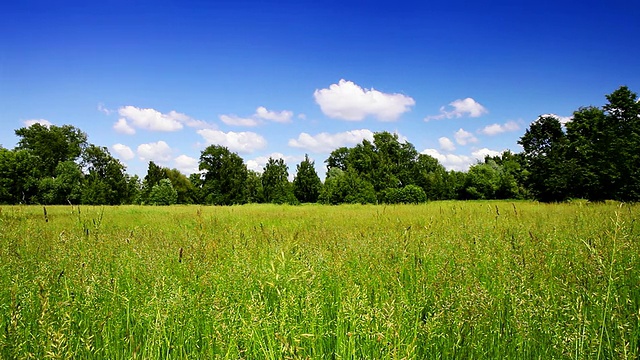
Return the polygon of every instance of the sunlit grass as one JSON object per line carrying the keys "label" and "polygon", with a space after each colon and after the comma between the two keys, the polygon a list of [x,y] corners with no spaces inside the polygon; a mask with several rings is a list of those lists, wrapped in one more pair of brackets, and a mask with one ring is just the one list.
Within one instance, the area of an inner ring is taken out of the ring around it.
{"label": "sunlit grass", "polygon": [[552,205],[523,202],[435,202],[410,206],[301,206],[179,207],[47,207],[47,222],[42,207],[0,206],[0,358],[223,358],[234,359],[331,358],[411,359],[452,358],[637,358],[640,354],[640,229],[637,223],[638,205],[572,203]]}

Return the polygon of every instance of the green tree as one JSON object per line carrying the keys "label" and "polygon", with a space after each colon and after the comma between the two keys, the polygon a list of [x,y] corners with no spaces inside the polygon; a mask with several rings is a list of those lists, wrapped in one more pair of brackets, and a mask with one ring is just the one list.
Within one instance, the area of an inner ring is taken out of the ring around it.
{"label": "green tree", "polygon": [[87,135],[79,129],[69,125],[58,126],[52,125],[47,127],[37,123],[27,127],[25,127],[15,130],[15,134],[20,138],[16,150],[31,150],[39,159],[38,164],[44,176],[54,176],[55,170],[58,164],[65,161],[74,161],[80,157],[84,148],[87,146]]}
{"label": "green tree", "polygon": [[292,204],[297,202],[297,201],[293,193],[293,189],[288,179],[288,168],[284,160],[280,158],[276,160],[270,157],[264,168],[261,179],[262,183],[264,198],[266,202],[280,204],[287,203]]}
{"label": "green tree", "polygon": [[209,204],[224,205],[242,204],[247,202],[246,189],[246,184],[248,173],[246,166],[240,156],[231,152],[225,147],[217,145],[211,145],[201,153],[199,169],[204,172],[203,177],[202,189],[205,202]]}
{"label": "green tree", "polygon": [[249,169],[246,184],[247,202],[252,203],[263,203],[264,201],[263,185],[262,184],[261,175],[255,171]]}
{"label": "green tree", "polygon": [[344,171],[338,168],[333,168],[327,172],[327,176],[319,198],[320,202],[325,204],[358,203],[364,204],[369,203],[376,203],[377,199],[375,190],[372,184],[358,175],[355,171],[351,169]]}
{"label": "green tree", "polygon": [[293,183],[294,194],[298,201],[305,203],[313,203],[317,202],[322,187],[322,183],[314,167],[314,162],[310,160],[307,154],[305,154],[305,158],[297,167],[297,171]]}
{"label": "green tree", "polygon": [[150,195],[153,188],[156,185],[163,179],[166,179],[167,177],[166,171],[161,167],[156,164],[151,160],[148,165],[148,169],[146,174],[143,180],[142,187],[142,202],[146,203],[150,203]]}
{"label": "green tree", "polygon": [[83,165],[86,169],[87,173],[85,177],[84,185],[82,195],[82,203],[87,204],[95,204],[116,205],[124,203],[130,198],[128,180],[125,166],[118,160],[111,156],[106,147],[101,147],[91,144],[85,150],[82,155],[83,161]]}
{"label": "green tree", "polygon": [[154,185],[150,194],[150,203],[154,205],[172,205],[177,203],[178,197],[178,192],[174,188],[170,179],[161,179],[158,184]]}
{"label": "green tree", "polygon": [[343,171],[347,171],[347,165],[350,152],[350,149],[346,147],[341,147],[332,151],[329,157],[325,161],[328,173],[332,168],[337,168]]}
{"label": "green tree", "polygon": [[570,167],[567,161],[567,140],[559,120],[553,116],[541,116],[528,128],[518,143],[523,146],[526,169],[529,174],[527,181],[528,188],[536,199],[547,202],[552,201],[562,201],[571,196],[571,191],[569,184]]}

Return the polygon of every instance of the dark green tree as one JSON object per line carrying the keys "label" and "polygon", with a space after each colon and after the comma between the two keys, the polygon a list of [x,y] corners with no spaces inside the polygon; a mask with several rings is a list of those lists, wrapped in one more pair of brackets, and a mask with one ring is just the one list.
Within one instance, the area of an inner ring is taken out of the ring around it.
{"label": "dark green tree", "polygon": [[82,196],[82,203],[87,204],[95,204],[116,205],[124,203],[130,198],[128,180],[125,166],[112,156],[106,147],[101,147],[91,144],[84,151],[82,157],[83,165],[87,172],[85,178]]}
{"label": "dark green tree", "polygon": [[263,203],[264,201],[263,187],[262,184],[261,175],[255,171],[249,169],[247,178],[246,185],[247,202],[252,203]]}
{"label": "dark green tree", "polygon": [[246,184],[248,171],[242,159],[238,154],[230,152],[228,148],[217,145],[211,145],[201,152],[199,170],[203,172],[203,177],[202,190],[205,203],[219,205],[225,205],[242,204],[247,202],[246,189]]}
{"label": "dark green tree", "polygon": [[328,173],[332,168],[337,168],[343,171],[347,171],[347,165],[350,149],[346,147],[341,147],[332,151],[329,157],[325,161]]}
{"label": "dark green tree", "polygon": [[261,177],[264,197],[265,201],[271,203],[283,204],[286,203],[292,204],[297,202],[293,192],[293,188],[288,179],[288,167],[283,159],[277,159],[269,158],[265,166]]}
{"label": "dark green tree", "polygon": [[344,171],[338,168],[333,168],[328,171],[326,179],[319,198],[319,202],[326,204],[355,203],[359,203],[364,204],[377,202],[376,192],[372,184],[358,175],[355,171],[351,169]]}
{"label": "dark green tree", "polygon": [[570,165],[567,161],[568,142],[559,120],[553,116],[541,116],[528,128],[518,143],[523,146],[526,169],[529,174],[527,181],[528,188],[536,199],[547,202],[556,201],[562,201],[572,196],[569,184]]}
{"label": "dark green tree", "polygon": [[293,183],[294,194],[298,201],[304,203],[313,203],[317,202],[322,187],[322,183],[314,167],[314,162],[310,160],[307,154],[305,154],[305,158],[297,167],[297,171]]}

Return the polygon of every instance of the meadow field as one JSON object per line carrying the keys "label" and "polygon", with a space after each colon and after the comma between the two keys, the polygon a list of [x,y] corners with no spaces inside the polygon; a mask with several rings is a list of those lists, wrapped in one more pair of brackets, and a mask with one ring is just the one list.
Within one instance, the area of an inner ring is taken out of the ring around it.
{"label": "meadow field", "polygon": [[103,207],[69,206],[46,207],[38,206],[0,206],[0,359],[72,358],[77,359],[218,359],[586,359],[634,359],[640,357],[640,205],[575,203],[488,202],[434,202],[418,205],[387,206],[253,205],[222,207],[194,206],[149,207],[135,206]]}

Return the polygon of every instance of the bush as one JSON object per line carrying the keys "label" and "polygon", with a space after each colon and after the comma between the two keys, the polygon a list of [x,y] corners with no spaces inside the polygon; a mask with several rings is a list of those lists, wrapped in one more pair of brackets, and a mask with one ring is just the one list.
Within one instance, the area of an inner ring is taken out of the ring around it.
{"label": "bush", "polygon": [[150,203],[154,205],[172,205],[177,203],[178,195],[171,182],[169,179],[161,179],[158,184],[153,186],[149,198]]}

